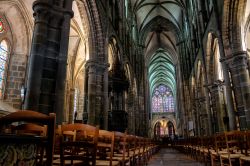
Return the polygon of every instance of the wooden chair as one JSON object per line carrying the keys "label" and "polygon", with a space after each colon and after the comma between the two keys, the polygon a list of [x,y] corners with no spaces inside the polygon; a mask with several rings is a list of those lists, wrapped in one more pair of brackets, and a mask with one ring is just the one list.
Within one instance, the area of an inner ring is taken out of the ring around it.
{"label": "wooden chair", "polygon": [[[61,129],[61,125],[57,125],[55,131],[55,137],[54,141],[55,139],[54,148],[53,163],[53,165],[60,165],[60,146],[61,136],[62,138],[61,132],[62,134]],[[59,160],[57,160],[58,158]]]}
{"label": "wooden chair", "polygon": [[224,133],[226,141],[226,153],[222,154],[220,154],[220,160],[221,166],[227,165],[231,166],[237,164],[235,165],[239,164],[239,159],[242,155],[243,157],[243,148],[240,147],[245,143],[244,140],[244,133],[240,131],[229,131]]}
{"label": "wooden chair", "polygon": [[137,137],[133,135],[128,135],[127,137],[128,147],[128,151],[131,157],[130,165],[136,165],[136,163],[138,159],[138,150],[137,152],[138,146]]}
{"label": "wooden chair", "polygon": [[[19,125],[13,126],[12,126],[11,130],[17,134],[20,135],[40,136],[45,137],[47,136],[47,125],[39,125],[31,123],[24,123]],[[43,163],[46,159],[45,148],[43,147],[39,147],[38,145],[37,150],[37,159],[39,164],[42,165]]]}
{"label": "wooden chair", "polygon": [[146,164],[148,162],[153,154],[153,151],[154,147],[152,143],[151,145],[151,140],[149,138],[145,138],[145,153],[146,159],[145,157],[146,161]]}
{"label": "wooden chair", "polygon": [[139,159],[139,165],[143,165],[142,166],[147,164],[147,157],[146,153],[147,155],[146,148],[146,139],[142,137],[138,137],[138,144],[139,142],[138,146],[139,145],[138,149]]}
{"label": "wooden chair", "polygon": [[96,158],[97,144],[99,131],[99,127],[95,127],[90,125],[82,124],[68,124],[66,125],[62,125],[61,128],[61,136],[62,134],[60,145],[60,164],[61,166],[68,165],[96,165]]}
{"label": "wooden chair", "polygon": [[245,148],[244,155],[241,156],[239,160],[240,164],[240,166],[243,166],[247,164],[250,165],[250,131],[245,131],[244,134],[245,135],[244,139],[246,143],[245,144]]}
{"label": "wooden chair", "polygon": [[146,156],[145,149],[145,145],[144,138],[136,136],[130,136],[131,142],[130,147],[131,145],[131,151],[133,155],[133,160],[132,165],[144,165],[146,160],[145,158]]}
{"label": "wooden chair", "polygon": [[129,148],[127,140],[127,135],[126,133],[116,132],[115,133],[115,137],[114,148],[114,152],[113,159],[116,160],[121,161],[121,165],[123,166],[128,165],[130,165],[130,161],[132,160],[132,156],[129,152]]}
{"label": "wooden chair", "polygon": [[220,159],[220,154],[225,154],[227,153],[226,149],[227,145],[226,147],[226,141],[224,133],[219,133],[215,135],[214,136],[214,148],[209,149],[210,159],[211,162],[211,166],[215,166],[216,164]]}
{"label": "wooden chair", "polygon": [[99,130],[99,134],[97,148],[98,150],[96,164],[98,166],[115,166],[120,165],[120,162],[122,161],[118,161],[113,159],[114,151],[114,142],[115,136],[114,132],[103,130]]}
{"label": "wooden chair", "polygon": [[[0,141],[5,148],[11,146],[15,151],[15,155],[22,155],[24,154],[19,154],[21,149],[25,148],[29,152],[35,151],[34,158],[29,158],[30,161],[24,160],[26,161],[20,161],[17,156],[12,164],[20,164],[17,162],[26,162],[33,163],[35,165],[41,165],[43,164],[48,165],[52,165],[54,139],[55,117],[54,113],[47,115],[37,112],[26,110],[22,110],[12,113],[0,118]],[[8,165],[8,163],[0,163],[0,165]],[[4,133],[8,128],[10,132]],[[45,155],[43,155],[43,150],[45,150]],[[45,124],[48,127],[44,127]],[[35,150],[37,149],[43,149],[41,150]]]}
{"label": "wooden chair", "polygon": [[215,143],[213,137],[211,136],[206,136],[202,138],[202,144],[200,152],[201,160],[203,162],[206,164],[210,161],[210,151],[213,151]]}

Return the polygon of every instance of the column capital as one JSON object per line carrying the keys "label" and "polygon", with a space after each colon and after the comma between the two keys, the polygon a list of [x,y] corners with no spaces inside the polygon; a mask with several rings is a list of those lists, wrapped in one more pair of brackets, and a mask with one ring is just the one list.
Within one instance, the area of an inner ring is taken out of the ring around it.
{"label": "column capital", "polygon": [[[61,5],[64,3],[60,0],[58,0],[54,2],[53,1],[37,0],[33,3],[32,9],[33,7],[34,13],[34,17],[41,14],[49,14],[48,16],[52,15],[54,17],[42,17],[46,20],[51,20],[49,19],[54,18],[55,15],[57,15],[63,18],[65,15],[69,15],[71,19],[74,15],[74,13],[72,9],[72,0],[67,0],[67,4],[66,2],[65,5]],[[56,17],[55,19],[57,19]]]}
{"label": "column capital", "polygon": [[220,62],[224,62],[228,64],[230,64],[236,61],[238,61],[242,59],[247,59],[247,52],[245,51],[237,51],[239,52],[235,52],[230,55],[231,56],[227,56],[225,57],[220,59]]}
{"label": "column capital", "polygon": [[88,69],[95,68],[99,71],[104,71],[109,68],[110,64],[109,66],[109,63],[104,63],[100,64],[98,61],[94,60],[88,60],[86,63],[85,68]]}

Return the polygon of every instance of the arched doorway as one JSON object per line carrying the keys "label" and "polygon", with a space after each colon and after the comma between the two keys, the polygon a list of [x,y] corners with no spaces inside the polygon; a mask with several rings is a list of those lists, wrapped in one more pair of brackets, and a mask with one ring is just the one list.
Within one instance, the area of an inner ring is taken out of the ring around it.
{"label": "arched doorway", "polygon": [[165,142],[169,140],[173,140],[175,137],[175,130],[176,130],[174,126],[173,122],[169,121],[171,120],[164,119],[160,119],[162,120],[159,120],[155,123],[154,128],[154,138],[155,140]]}

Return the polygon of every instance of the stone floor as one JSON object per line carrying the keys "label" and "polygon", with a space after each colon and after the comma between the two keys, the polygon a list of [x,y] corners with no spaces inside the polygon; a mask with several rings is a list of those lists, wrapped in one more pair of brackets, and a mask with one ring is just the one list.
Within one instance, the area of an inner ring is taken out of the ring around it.
{"label": "stone floor", "polygon": [[169,148],[163,148],[151,158],[148,164],[148,166],[184,166],[205,166],[205,164],[201,163],[198,162],[194,160],[188,156],[181,153],[173,149]]}

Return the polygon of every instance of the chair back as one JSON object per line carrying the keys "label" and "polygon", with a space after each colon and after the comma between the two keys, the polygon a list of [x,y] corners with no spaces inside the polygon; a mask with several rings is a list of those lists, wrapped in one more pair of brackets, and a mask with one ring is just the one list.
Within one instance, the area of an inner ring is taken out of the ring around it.
{"label": "chair back", "polygon": [[99,130],[98,144],[97,146],[100,153],[100,159],[105,158],[106,155],[109,154],[109,165],[112,166],[113,157],[114,151],[114,140],[115,136],[114,132],[109,131],[105,130]]}
{"label": "chair back", "polygon": [[70,161],[73,166],[75,162],[77,162],[83,165],[95,165],[96,161],[97,142],[99,133],[99,127],[95,127],[90,125],[85,124],[75,123],[76,124],[71,124],[61,125],[61,133],[62,137],[61,138],[60,151],[61,165],[64,165],[66,161]]}
{"label": "chair back", "polygon": [[[48,165],[52,165],[53,155],[54,140],[55,120],[55,114],[51,113],[47,115],[37,112],[28,110],[19,110],[21,111],[14,112],[0,118],[0,142],[6,145],[10,145],[15,143],[15,149],[20,147],[18,146],[24,146],[34,144],[35,146],[40,148],[45,149],[46,154],[46,158],[39,158],[34,162],[35,166],[36,164],[45,162],[47,166]],[[43,149],[40,154],[40,156],[43,156]],[[10,131],[6,134],[5,131]],[[17,153],[19,154],[18,149],[17,149]],[[28,150],[32,149],[29,148]]]}
{"label": "chair back", "polygon": [[126,133],[116,132],[115,131],[115,135],[114,152],[115,150],[118,154],[122,154],[122,165],[124,166],[125,164],[125,157],[129,157],[129,152],[127,140],[127,135]]}

